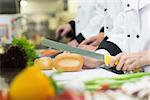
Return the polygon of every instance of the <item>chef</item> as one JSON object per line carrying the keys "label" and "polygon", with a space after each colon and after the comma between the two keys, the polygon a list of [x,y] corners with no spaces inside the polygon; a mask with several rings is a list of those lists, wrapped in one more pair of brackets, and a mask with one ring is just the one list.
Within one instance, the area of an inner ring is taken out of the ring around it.
{"label": "chef", "polygon": [[[122,3],[123,3],[124,11],[120,16],[119,20],[120,20],[113,32],[111,33],[109,37],[109,41],[113,42],[114,43],[124,52],[137,52],[150,49],[150,19],[149,21],[150,15],[150,0],[123,0]],[[119,70],[127,66],[123,66],[127,63],[133,63],[131,62],[133,61],[129,62],[123,58],[119,57],[120,62],[117,66],[117,67]],[[143,67],[144,71],[148,71],[149,68],[147,67]],[[127,69],[129,70],[133,68],[128,67],[130,68],[124,68]],[[136,67],[138,66],[133,66]],[[130,54],[129,56],[131,56]],[[122,61],[123,60],[125,61]],[[125,63],[122,63],[123,62]]]}
{"label": "chef", "polygon": [[[118,65],[115,67],[119,70],[125,70],[129,71],[138,68],[138,66],[129,66],[128,65],[132,64],[134,61],[134,59],[128,59],[131,58],[136,58],[138,55],[140,59],[140,53],[137,53],[142,51],[149,50],[150,48],[150,0],[122,0],[122,5],[124,10],[119,14],[117,19],[115,22],[114,28],[109,35],[108,33],[107,35],[109,38],[108,40],[100,44],[98,52],[100,53],[100,51],[104,50],[110,53],[111,54],[113,54],[113,52],[124,52],[120,54],[119,54],[113,59],[112,60],[110,65],[114,67],[114,63],[117,59],[119,61]],[[150,71],[150,67],[148,66],[143,67],[143,66],[139,66],[140,67],[145,71]],[[88,60],[87,62],[89,62]],[[133,53],[134,52],[136,53]],[[133,68],[130,68],[131,67]]]}
{"label": "chef", "polygon": [[[104,29],[105,28],[108,33],[113,27],[113,19],[115,19],[120,11],[121,9],[121,4],[120,0],[78,0],[78,8],[76,17],[74,21],[70,21],[69,24],[67,24],[59,26],[57,30],[56,31],[56,37],[60,36],[58,35],[65,36],[63,35],[71,36],[73,40],[69,43],[72,45],[78,46],[78,44],[82,42],[84,40],[96,35],[96,37],[100,37],[97,39],[101,41],[104,37],[104,33],[103,35]],[[69,32],[72,31],[74,32]],[[99,34],[100,33],[102,34]]]}

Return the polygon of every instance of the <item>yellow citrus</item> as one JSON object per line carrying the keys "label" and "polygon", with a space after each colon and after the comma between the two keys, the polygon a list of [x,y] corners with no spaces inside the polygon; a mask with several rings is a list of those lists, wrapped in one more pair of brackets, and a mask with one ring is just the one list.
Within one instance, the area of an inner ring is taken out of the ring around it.
{"label": "yellow citrus", "polygon": [[49,97],[51,97],[55,96],[56,90],[55,92],[55,88],[53,84],[53,80],[51,79],[49,79],[41,73],[40,69],[36,67],[28,67],[17,76],[16,77],[12,82],[10,85],[9,94],[10,99],[13,100],[45,100]]}

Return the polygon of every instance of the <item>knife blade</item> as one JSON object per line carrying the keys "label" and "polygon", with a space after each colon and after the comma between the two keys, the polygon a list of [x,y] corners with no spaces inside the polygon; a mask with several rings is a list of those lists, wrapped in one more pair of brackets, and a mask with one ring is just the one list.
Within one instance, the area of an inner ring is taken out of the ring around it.
{"label": "knife blade", "polygon": [[99,60],[103,60],[104,59],[104,55],[93,52],[86,50],[74,47],[70,46],[69,45],[58,42],[56,42],[52,40],[47,39],[43,39],[41,42],[42,45],[52,48],[57,49],[59,49],[63,51],[68,51],[72,53],[76,53],[81,55],[90,57],[95,58]]}
{"label": "knife blade", "polygon": [[[51,48],[58,49],[64,51],[68,51],[72,53],[76,53],[81,55],[86,56],[93,58],[94,58],[100,61],[104,61],[107,66],[108,66],[112,57],[111,55],[104,55],[96,53],[91,51],[85,50],[78,48],[70,46],[69,45],[58,42],[52,40],[46,39],[45,38],[41,40],[41,45],[43,45]],[[115,62],[116,66],[118,62]]]}

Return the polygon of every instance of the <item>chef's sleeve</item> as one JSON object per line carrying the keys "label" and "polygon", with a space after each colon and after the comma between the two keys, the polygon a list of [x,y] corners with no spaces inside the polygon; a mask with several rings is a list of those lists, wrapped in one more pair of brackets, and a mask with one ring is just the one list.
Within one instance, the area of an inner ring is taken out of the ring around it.
{"label": "chef's sleeve", "polygon": [[95,8],[93,17],[90,19],[89,24],[87,24],[87,25],[81,32],[83,36],[84,38],[85,36],[85,40],[86,39],[94,35],[99,34],[99,33],[101,29],[104,25],[104,21],[105,15],[106,12],[104,10],[105,8],[103,3],[102,0],[96,0],[96,8]]}

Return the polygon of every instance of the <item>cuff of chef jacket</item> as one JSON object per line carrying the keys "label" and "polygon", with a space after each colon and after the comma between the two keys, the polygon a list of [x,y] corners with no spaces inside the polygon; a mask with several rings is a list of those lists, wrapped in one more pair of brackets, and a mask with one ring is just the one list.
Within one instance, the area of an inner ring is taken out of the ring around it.
{"label": "cuff of chef jacket", "polygon": [[67,38],[71,38],[71,40],[75,39],[75,37],[76,37],[74,32],[72,31],[70,31],[66,36]]}
{"label": "cuff of chef jacket", "polygon": [[71,26],[73,32],[75,33],[75,21],[71,20],[70,22],[69,20],[69,23]]}
{"label": "cuff of chef jacket", "polygon": [[[100,29],[100,33],[103,32],[104,32],[104,27],[103,27]],[[107,40],[108,38],[106,35],[105,38],[102,40]]]}
{"label": "cuff of chef jacket", "polygon": [[75,39],[76,36],[75,31],[75,21],[72,20],[68,22],[71,26],[72,30],[68,33],[66,37],[72,38],[71,39],[71,40]]}
{"label": "cuff of chef jacket", "polygon": [[[77,43],[80,43],[87,38],[84,38],[87,36],[83,36],[81,33],[77,36],[75,37],[80,38],[76,40],[80,41]],[[99,32],[99,33],[104,32],[104,27],[102,27]],[[104,40],[107,40],[108,38],[109,37],[105,36]]]}
{"label": "cuff of chef jacket", "polygon": [[97,47],[97,51],[99,49],[103,49],[107,50],[110,54],[110,55],[114,56],[122,52],[120,48],[115,44],[114,43],[109,41],[103,40],[100,44],[98,48]]}
{"label": "cuff of chef jacket", "polygon": [[79,44],[84,40],[86,39],[84,37],[80,32],[75,38]]}
{"label": "cuff of chef jacket", "polygon": [[104,28],[103,26],[100,30],[100,32],[104,32]]}
{"label": "cuff of chef jacket", "polygon": [[[97,50],[97,52],[98,54],[100,50],[103,50],[104,54],[110,54],[110,55],[114,56],[122,52],[120,48],[115,44],[109,41],[103,40],[99,46]],[[124,72],[122,71],[115,70],[117,69],[114,67],[110,67],[112,68],[103,68],[105,69],[118,74],[124,74]],[[99,50],[98,51],[98,49],[99,49]],[[110,53],[108,53],[108,52],[109,52]]]}

